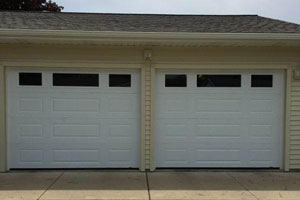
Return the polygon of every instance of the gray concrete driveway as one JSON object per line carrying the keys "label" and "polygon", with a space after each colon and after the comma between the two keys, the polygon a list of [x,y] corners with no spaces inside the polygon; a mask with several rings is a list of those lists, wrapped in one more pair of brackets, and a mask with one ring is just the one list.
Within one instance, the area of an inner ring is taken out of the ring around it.
{"label": "gray concrete driveway", "polygon": [[136,171],[48,171],[23,172],[16,171],[18,172],[0,174],[0,200],[35,200],[39,199],[44,200],[124,200],[128,199],[141,200],[201,200],[288,200],[300,200],[300,173],[266,172],[206,172],[202,171],[184,172],[165,171],[149,173],[144,173]]}

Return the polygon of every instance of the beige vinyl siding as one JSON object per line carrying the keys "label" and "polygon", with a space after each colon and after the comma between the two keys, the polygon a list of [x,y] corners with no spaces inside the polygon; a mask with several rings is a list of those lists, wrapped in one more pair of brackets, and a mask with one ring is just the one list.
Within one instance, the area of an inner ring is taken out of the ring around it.
{"label": "beige vinyl siding", "polygon": [[150,169],[151,161],[151,135],[152,131],[151,120],[152,116],[151,115],[151,108],[152,104],[151,99],[151,62],[150,60],[146,60],[145,71],[145,128],[144,126],[145,132],[145,167],[146,169]]}
{"label": "beige vinyl siding", "polygon": [[291,86],[291,100],[290,104],[291,108],[290,117],[290,125],[289,123],[290,131],[290,152],[289,150],[290,158],[290,169],[300,169],[300,81],[294,80],[293,78]]}

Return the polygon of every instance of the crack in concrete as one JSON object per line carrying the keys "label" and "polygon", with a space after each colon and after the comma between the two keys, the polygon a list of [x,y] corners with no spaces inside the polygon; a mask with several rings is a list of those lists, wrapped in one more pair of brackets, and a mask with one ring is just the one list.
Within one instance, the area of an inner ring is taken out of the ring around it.
{"label": "crack in concrete", "polygon": [[150,188],[148,176],[148,172],[145,172],[146,176],[147,187],[148,189],[148,194],[149,200],[151,200],[151,197]]}
{"label": "crack in concrete", "polygon": [[245,186],[233,176],[229,173],[225,173],[234,180],[243,188],[252,195],[255,199],[260,200],[256,195],[255,195]]}
{"label": "crack in concrete", "polygon": [[65,172],[64,171],[53,181],[54,182],[50,184],[45,190],[37,199],[38,200],[39,200],[43,197],[41,196],[44,196],[45,193],[56,183],[57,183],[58,180],[63,176]]}

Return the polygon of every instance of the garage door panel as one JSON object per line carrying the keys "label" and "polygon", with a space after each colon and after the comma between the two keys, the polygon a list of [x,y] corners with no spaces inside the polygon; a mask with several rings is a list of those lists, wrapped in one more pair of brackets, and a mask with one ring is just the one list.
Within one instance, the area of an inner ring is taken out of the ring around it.
{"label": "garage door panel", "polygon": [[239,161],[200,161],[194,164],[199,165],[201,165],[201,168],[236,168],[236,166],[240,166],[240,168],[242,168],[241,166],[241,162]]}
{"label": "garage door panel", "polygon": [[156,103],[156,147],[157,167],[282,167],[282,161],[283,113],[283,72],[275,71],[265,73],[273,75],[273,86],[268,88],[251,88],[251,75],[256,73],[248,72],[240,72],[242,79],[242,83],[240,87],[231,88],[225,87],[197,87],[196,73],[192,72],[182,72],[188,76],[187,87],[175,88],[169,88],[164,86],[164,74],[172,74],[172,72],[158,72]]}
{"label": "garage door panel", "polygon": [[40,144],[33,146],[28,142],[22,142],[24,143],[19,143],[19,144],[15,149],[11,150],[8,154],[8,159],[10,163],[16,166],[20,166],[25,165],[29,166],[30,165],[39,166],[43,164],[45,156],[45,150],[44,152],[45,146],[44,144]]}
{"label": "garage door panel", "polygon": [[249,159],[249,164],[252,166],[267,166],[272,167],[278,165],[279,163],[274,162],[274,154],[271,149],[257,149],[253,150],[250,150]]}
{"label": "garage door panel", "polygon": [[76,141],[71,144],[69,144],[63,141],[59,142],[55,141],[55,144],[50,146],[47,152],[48,158],[44,161],[50,161],[48,164],[49,167],[68,167],[75,168],[88,167],[115,168],[122,167],[127,168],[128,166],[133,167],[138,167],[138,162],[136,157],[131,156],[136,154],[137,144],[130,143],[126,142],[122,142],[108,143],[104,141],[99,141],[95,140],[93,141],[88,141],[84,142]]}
{"label": "garage door panel", "polygon": [[248,103],[250,107],[250,111],[255,112],[273,112],[273,106],[272,101],[274,100],[270,99],[251,99],[249,103]]}
{"label": "garage door panel", "polygon": [[19,124],[16,126],[10,126],[10,130],[15,132],[16,133],[15,136],[17,138],[36,138],[43,137],[44,133],[44,129],[43,124],[40,120],[33,121],[29,121],[19,120],[16,118],[13,117],[9,119],[17,122]]}
{"label": "garage door panel", "polygon": [[18,111],[21,112],[42,112],[43,108],[43,102],[41,98],[20,98],[19,100],[19,104]]}
{"label": "garage door panel", "polygon": [[162,100],[160,105],[158,105],[160,109],[161,112],[157,113],[161,116],[159,117],[167,117],[171,116],[174,118],[182,117],[183,118],[187,118],[188,116],[188,112],[190,111],[189,106],[191,104],[189,96],[180,94],[171,94],[170,97],[165,96],[161,96]]}
{"label": "garage door panel", "polygon": [[247,118],[251,126],[252,125],[273,125],[274,121],[276,121],[276,118],[275,113],[271,112],[250,112]]}
{"label": "garage door panel", "polygon": [[242,147],[241,141],[242,141],[240,137],[230,138],[222,138],[224,137],[213,138],[209,137],[211,138],[202,138],[196,139],[192,142],[190,144],[194,149],[213,150],[224,150],[241,149]]}
{"label": "garage door panel", "polygon": [[192,132],[192,128],[191,123],[193,119],[178,119],[174,118],[176,119],[161,119],[160,123],[158,124],[157,125],[157,130],[164,135],[156,142],[187,142],[188,139],[189,141],[189,134],[193,133]]}
{"label": "garage door panel", "polygon": [[53,104],[52,109],[53,112],[61,112],[65,113],[70,112],[81,112],[79,113],[85,112],[89,112],[87,113],[94,112],[99,112],[100,110],[100,105],[99,100],[95,99],[83,99],[77,98],[79,99],[74,99],[66,98],[67,97],[59,99],[60,98],[53,98],[52,101]]}
{"label": "garage door panel", "polygon": [[101,97],[102,101],[101,103],[101,107],[103,111],[103,115],[107,118],[135,118],[137,111],[138,113],[138,108],[136,105],[140,104],[139,103],[138,101],[139,99],[138,95],[130,94],[118,94],[120,95],[112,94],[105,94],[107,95]]}
{"label": "garage door panel", "polygon": [[32,138],[43,137],[43,125],[41,124],[19,124],[17,128],[17,134],[19,138]]}
{"label": "garage door panel", "polygon": [[91,125],[101,125],[102,124],[104,119],[101,117],[104,116],[98,113],[63,113],[47,113],[48,116],[43,115],[42,119],[48,120],[49,123],[48,124],[52,127],[55,125],[63,124],[78,125],[86,125],[84,124]]}
{"label": "garage door panel", "polygon": [[100,137],[101,135],[101,129],[99,124],[75,124],[65,123],[63,124],[54,124],[53,127],[53,136],[54,138],[69,137]]}
{"label": "garage door panel", "polygon": [[262,138],[272,138],[273,132],[272,133],[273,129],[273,128],[271,124],[267,125],[263,124],[252,124],[251,126],[250,124],[249,135],[251,137],[253,137],[261,139]]}
{"label": "garage door panel", "polygon": [[173,138],[174,139],[178,138],[179,139],[184,139],[186,137],[187,125],[183,123],[179,124],[172,123],[168,123],[164,125],[164,129],[167,129],[165,137],[169,138],[169,139]]}
{"label": "garage door panel", "polygon": [[109,120],[105,120],[103,121],[104,125],[104,134],[106,135],[107,141],[108,142],[130,142],[130,141],[134,142],[134,143],[138,141],[138,138],[136,133],[139,131],[139,128],[136,123],[136,120],[132,119],[118,119],[113,121]]}
{"label": "garage door panel", "polygon": [[[248,143],[250,145],[247,145],[249,149],[259,150],[257,149],[264,150],[272,150],[277,152],[280,150],[273,149],[276,144],[279,145],[271,140],[273,140],[272,136],[271,138],[250,138]],[[245,141],[244,143],[246,143]]]}
{"label": "garage door panel", "polygon": [[20,162],[25,162],[29,163],[30,161],[30,163],[35,162],[43,162],[43,151],[41,150],[32,150],[20,149],[20,156],[19,154],[20,158]]}
{"label": "garage door panel", "polygon": [[195,162],[199,164],[207,162],[210,163],[217,163],[217,162],[221,164],[223,163],[230,164],[228,163],[236,164],[240,164],[241,156],[241,151],[238,149],[213,149],[209,150],[205,149],[197,149],[193,152],[195,152]]}
{"label": "garage door panel", "polygon": [[14,134],[9,136],[12,140],[13,141],[18,143],[27,142],[41,142],[44,140],[45,134],[45,127],[42,125],[45,125],[41,122],[42,121],[37,119],[33,121],[34,120],[19,120],[22,118],[19,118],[11,117],[7,119],[13,121],[18,125],[12,125],[8,124],[8,132],[14,132]]}
{"label": "garage door panel", "polygon": [[171,167],[188,166],[190,158],[189,159],[190,154],[189,153],[190,151],[188,143],[189,144],[188,142],[172,142],[168,143],[162,143],[162,145],[160,145],[165,147],[163,148],[158,148],[157,150],[159,153],[158,158],[157,156],[158,163],[164,163],[162,164],[166,167]]}
{"label": "garage door panel", "polygon": [[48,119],[46,124],[44,126],[47,130],[46,138],[47,136],[49,140],[53,140],[50,142],[60,142],[58,141],[70,142],[79,140],[79,141],[102,140],[104,139],[103,121],[102,119],[90,118],[84,118],[80,115],[75,118],[74,113],[72,116],[66,115],[55,115]]}
{"label": "garage door panel", "polygon": [[93,74],[99,74],[99,87],[61,86],[53,86],[52,77],[53,72],[47,69],[38,71],[42,73],[43,81],[43,85],[32,87],[18,86],[18,69],[11,69],[8,72],[8,99],[9,167],[14,168],[113,168],[123,167],[121,168],[138,167],[139,157],[140,107],[139,74],[134,71],[126,72],[132,76],[131,87],[125,88],[109,88],[108,79],[109,72],[93,72]]}
{"label": "garage door panel", "polygon": [[22,96],[15,94],[11,94],[11,103],[14,104],[14,107],[12,107],[8,108],[8,116],[10,113],[27,114],[39,114],[43,112],[44,110],[45,103],[43,97],[41,96],[36,95],[30,96]]}
{"label": "garage door panel", "polygon": [[245,92],[235,88],[235,89],[222,88],[212,87],[206,87],[200,88],[201,87],[194,89],[188,89],[192,91],[192,97],[193,95],[196,99],[203,100],[242,100],[245,94]]}
{"label": "garage door panel", "polygon": [[122,94],[121,97],[119,95],[109,94],[106,96],[105,97],[105,107],[107,104],[108,112],[124,112],[129,113],[127,112],[132,112],[134,108],[133,104],[134,104],[136,97],[135,95]]}
{"label": "garage door panel", "polygon": [[[241,100],[231,100],[225,99],[227,100],[211,99],[199,99],[199,96],[196,101],[196,112],[220,112],[221,109],[223,113],[224,112],[238,112],[241,110],[241,106],[242,106]],[[217,96],[216,98],[218,98]]]}
{"label": "garage door panel", "polygon": [[225,125],[223,126],[229,125],[227,126],[231,125],[233,126],[240,125],[242,124],[245,117],[241,114],[243,113],[228,113],[224,112],[210,113],[206,113],[204,112],[200,113],[199,111],[195,117],[195,124],[202,125],[214,125],[218,126]]}
{"label": "garage door panel", "polygon": [[195,132],[195,137],[200,139],[204,137],[209,137],[218,138],[218,137],[222,138],[231,137],[229,138],[236,137],[240,137],[240,134],[242,130],[242,127],[239,125],[231,125],[219,124],[217,125],[196,125]]}
{"label": "garage door panel", "polygon": [[183,94],[178,95],[174,95],[174,94],[169,97],[163,97],[163,106],[165,109],[163,110],[167,113],[174,112],[186,112],[188,109],[188,99],[187,97],[182,95]]}
{"label": "garage door panel", "polygon": [[56,149],[52,151],[53,159],[53,163],[67,163],[76,162],[80,163],[82,162],[89,163],[94,162],[92,163],[97,163],[99,159],[99,150],[97,149],[87,149],[73,150],[67,149],[69,150],[61,149]]}
{"label": "garage door panel", "polygon": [[112,147],[105,153],[107,158],[104,163],[104,167],[114,166],[116,167],[125,168],[129,166],[132,168],[134,168],[138,167],[138,163],[137,161],[132,159],[128,159],[129,156],[130,158],[133,153],[134,155],[134,146],[131,146],[131,144],[127,144],[122,146],[121,144],[116,144],[118,145],[112,145]]}

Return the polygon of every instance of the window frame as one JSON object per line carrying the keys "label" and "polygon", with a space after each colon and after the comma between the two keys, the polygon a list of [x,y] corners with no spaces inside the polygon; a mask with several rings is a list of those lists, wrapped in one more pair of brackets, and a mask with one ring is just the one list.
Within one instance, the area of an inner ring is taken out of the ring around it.
{"label": "window frame", "polygon": [[[108,73],[107,74],[107,84],[108,88],[120,88],[118,89],[122,88],[124,89],[128,88],[132,88],[133,86],[133,74],[124,72],[125,73],[118,73],[110,72]],[[130,79],[130,86],[110,86],[110,75],[129,75]]]}
{"label": "window frame", "polygon": [[[57,72],[51,72],[51,84],[50,82],[51,86],[51,87],[62,88],[64,87],[72,89],[75,88],[100,88],[101,86],[100,80],[101,78],[101,74],[97,72],[72,72],[74,71],[70,72],[64,71],[63,72],[59,71]],[[86,86],[82,85],[78,86],[66,85],[54,85],[54,75],[57,74],[70,74],[87,75],[97,75],[98,79],[97,84],[97,86]]]}
{"label": "window frame", "polygon": [[[17,72],[18,77],[17,81],[18,79],[17,86],[20,87],[43,87],[44,85],[43,78],[44,80],[43,76],[43,72],[31,71],[21,71]],[[20,78],[21,74],[38,74],[42,77],[39,78],[41,78],[40,83],[39,85],[22,85],[21,83],[21,79],[20,81],[21,77]]]}
{"label": "window frame", "polygon": [[[252,73],[250,74],[249,83],[249,87],[252,89],[270,89],[274,88],[275,75],[271,73]],[[268,75],[272,76],[272,86],[270,87],[253,87],[252,84],[252,76],[260,76],[260,75],[264,76]]]}
{"label": "window frame", "polygon": [[[179,89],[188,88],[188,84],[189,74],[187,73],[164,73],[163,76],[163,87],[167,89],[171,89],[174,88],[172,89],[176,88]],[[186,79],[185,80],[186,85],[184,86],[166,86],[166,77],[169,75],[180,75],[185,76]]]}
{"label": "window frame", "polygon": [[[241,73],[208,73],[202,72],[204,73],[198,73],[197,71],[196,75],[195,86],[198,90],[199,88],[204,89],[213,89],[211,88],[216,89],[238,89],[243,87],[243,74]],[[233,87],[227,86],[198,86],[198,77],[199,75],[216,76],[220,75],[221,76],[227,76],[225,75],[234,76],[240,76],[240,86]]]}

